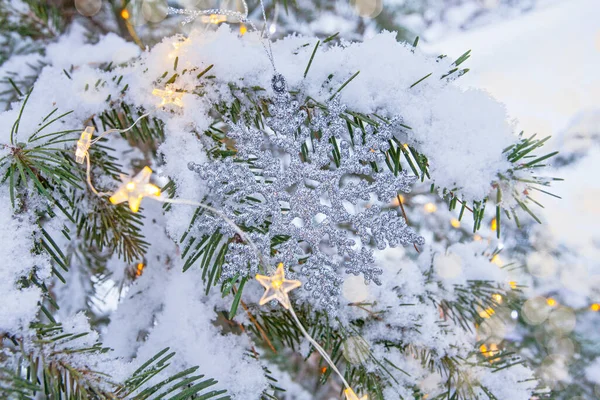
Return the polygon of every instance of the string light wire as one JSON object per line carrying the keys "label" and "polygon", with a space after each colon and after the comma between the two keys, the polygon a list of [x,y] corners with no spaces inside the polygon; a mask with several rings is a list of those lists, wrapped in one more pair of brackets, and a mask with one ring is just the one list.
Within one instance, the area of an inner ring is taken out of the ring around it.
{"label": "string light wire", "polygon": [[125,133],[129,131],[135,127],[138,122],[147,117],[159,107],[156,107],[142,115],[138,118],[128,127],[124,129],[110,129],[101,133],[98,137],[91,141],[90,145],[93,145],[106,136],[111,133]]}
{"label": "string light wire", "polygon": [[310,335],[306,330],[299,320],[290,302],[289,310],[297,326],[306,338],[313,346],[330,366],[335,373],[339,376],[343,383],[346,389],[351,389],[351,387],[337,368],[335,364],[331,359],[327,353]]}
{"label": "string light wire", "polygon": [[262,264],[266,267],[268,264],[261,253],[256,245],[244,231],[232,220],[224,213],[216,208],[212,207],[200,202],[193,201],[182,199],[172,199],[160,197],[149,197],[151,198],[164,203],[179,204],[185,205],[196,206],[204,209],[216,215],[221,218],[229,225],[234,229],[237,234],[239,234],[242,239],[248,243],[259,258]]}
{"label": "string light wire", "polygon": [[[200,202],[182,199],[173,199],[149,195],[147,197],[164,203],[188,205],[198,207],[208,211],[223,219],[244,241],[248,243],[259,258],[263,266],[272,272],[274,268],[266,261],[256,245],[244,231],[232,220],[220,210]],[[249,24],[255,31],[259,31],[254,23],[248,19],[248,7],[245,0],[241,0],[245,11],[241,12],[219,9],[196,10],[178,9],[169,7],[168,14],[188,15],[182,24],[190,23],[199,16],[206,15],[223,15],[235,18],[241,23]],[[328,354],[306,330],[300,321],[290,302],[288,300],[290,313],[295,323],[301,332],[332,369],[340,378],[345,388],[346,398],[356,397],[351,387]],[[260,41],[266,53],[276,76],[277,72],[271,42],[271,38],[263,0],[259,0],[264,23],[264,34],[266,38],[266,44],[262,33],[260,37]],[[132,125],[124,129],[109,129],[90,142],[90,147],[104,137],[113,132],[124,133],[132,129],[139,121],[148,116],[159,107],[144,114],[134,121]],[[96,191],[91,181],[91,166],[89,152],[85,150],[86,170],[86,177],[89,188],[98,196],[110,195],[110,193]]]}

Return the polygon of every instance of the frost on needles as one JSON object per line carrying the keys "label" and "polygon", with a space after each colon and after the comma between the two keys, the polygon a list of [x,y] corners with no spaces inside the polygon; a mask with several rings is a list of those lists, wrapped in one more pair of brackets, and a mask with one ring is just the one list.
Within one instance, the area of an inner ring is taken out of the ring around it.
{"label": "frost on needles", "polygon": [[[272,44],[277,68],[287,82],[287,92],[273,93],[271,67],[256,33],[240,37],[224,25],[215,32],[192,32],[188,38],[172,37],[143,52],[111,35],[93,45],[84,43],[77,34],[67,34],[50,47],[35,85],[0,115],[0,139],[2,256],[14,260],[0,265],[0,291],[12,301],[2,303],[2,335],[11,339],[10,368],[43,358],[63,368],[93,370],[99,374],[80,375],[76,386],[121,396],[154,396],[168,391],[254,400],[278,392],[275,379],[288,383],[289,373],[280,369],[274,354],[310,353],[310,348],[280,308],[258,307],[260,289],[252,279],[260,264],[245,242],[217,218],[190,207],[144,203],[141,215],[94,196],[85,185],[85,172],[73,160],[73,147],[84,125],[94,124],[98,131],[126,127],[146,111],[152,115],[125,135],[112,135],[91,150],[93,182],[104,191],[116,189],[119,173],[131,174],[150,163],[165,194],[179,198],[207,202],[227,213],[255,242],[266,260],[283,263],[305,286],[293,294],[300,317],[338,362],[355,388],[379,399],[457,393],[458,399],[493,394],[499,399],[529,399],[537,383],[515,355],[501,353],[493,365],[481,356],[471,327],[480,321],[475,304],[497,305],[488,295],[512,296],[510,286],[481,245],[465,244],[448,249],[426,242],[391,202],[422,179],[453,204],[459,201],[478,215],[491,192],[499,207],[510,208],[525,202],[528,185],[545,182],[530,176],[532,163],[518,161],[539,142],[516,139],[503,107],[480,90],[461,90],[451,83],[460,73],[457,62],[425,55],[411,46],[396,42],[394,33],[382,33],[362,43],[328,43],[293,35]],[[109,278],[129,288],[111,311],[104,336],[91,331],[82,314],[99,288],[98,277]],[[342,290],[355,275],[377,284],[356,284],[363,295],[351,300]],[[168,104],[161,108],[153,89],[176,92],[183,106]],[[448,278],[443,272],[459,263],[471,279]],[[15,382],[23,377],[2,370],[1,382]],[[65,66],[65,51],[77,53],[77,65]],[[140,277],[126,267],[140,263],[144,268]]]}

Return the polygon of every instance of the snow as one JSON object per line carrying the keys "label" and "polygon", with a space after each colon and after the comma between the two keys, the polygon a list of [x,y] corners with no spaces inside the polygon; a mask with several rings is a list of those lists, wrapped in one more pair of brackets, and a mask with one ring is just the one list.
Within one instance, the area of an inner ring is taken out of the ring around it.
{"label": "snow", "polygon": [[137,356],[141,361],[151,357],[160,349],[168,347],[179,355],[172,362],[177,371],[197,365],[200,371],[219,381],[215,387],[219,389],[228,389],[230,395],[240,399],[257,397],[268,386],[259,361],[251,358],[251,343],[247,335],[222,335],[211,319],[216,317],[211,303],[205,304],[202,298],[203,285],[199,274],[184,273],[179,271],[170,274],[169,280],[161,285],[164,296],[162,309],[156,316],[156,325],[150,332],[138,351]]}
{"label": "snow", "polygon": [[[146,255],[146,264],[142,276],[137,279],[111,315],[111,321],[103,337],[103,343],[115,350],[113,356],[131,360],[133,365],[139,365],[167,346],[176,353],[168,373],[198,366],[198,372],[219,381],[214,390],[225,389],[236,398],[258,397],[267,385],[260,362],[250,357],[252,344],[246,335],[225,334],[216,325],[217,310],[228,309],[229,303],[222,299],[218,290],[213,296],[205,296],[201,273],[196,268],[183,273],[181,260],[177,255],[177,248],[163,229],[165,219],[161,215],[161,203],[151,202],[144,206],[147,213],[156,216],[151,220],[145,219],[142,231],[146,237],[152,238],[153,242]],[[156,383],[168,376],[163,374],[154,378],[152,382]],[[145,339],[141,342],[140,335]]]}
{"label": "snow", "polygon": [[35,270],[41,281],[49,279],[51,266],[46,257],[33,254],[34,234],[38,229],[27,215],[13,216],[13,210],[8,193],[3,190],[0,194],[0,241],[2,245],[2,261],[0,265],[0,291],[3,299],[0,303],[0,332],[8,332],[15,333],[21,330],[28,330],[29,323],[35,320],[39,307],[39,303],[42,299],[42,290],[36,286],[24,287],[19,282],[22,276],[26,276]]}
{"label": "snow", "polygon": [[[600,111],[597,100],[600,96],[600,79],[597,74],[597,67],[600,63],[600,33],[596,16],[600,14],[600,3],[594,0],[574,0],[557,3],[530,14],[441,40],[429,46],[427,50],[434,53],[443,52],[452,56],[458,56],[468,49],[472,49],[472,56],[468,63],[471,71],[458,81],[461,86],[482,88],[488,91],[505,104],[510,118],[518,118],[517,127],[528,135],[535,133],[540,137],[551,135],[561,140],[551,142],[547,147],[547,152],[554,150],[571,150],[566,146],[567,138],[561,133],[583,112],[597,115]],[[546,207],[547,224],[561,240],[573,244],[600,222],[596,207],[585,206],[586,213],[581,213],[582,208],[571,203],[570,199],[560,200],[537,196]],[[569,178],[566,183],[556,183],[552,191],[584,201],[581,193],[573,193],[574,186],[582,190],[595,182],[590,176],[589,171],[597,170],[597,165],[591,160],[576,173],[555,172],[552,176]],[[592,186],[586,196],[594,196],[595,190]],[[598,154],[590,154],[591,159],[597,159]],[[579,222],[575,230],[574,218]]]}
{"label": "snow", "polygon": [[467,244],[461,243],[457,243],[450,246],[446,249],[445,253],[439,253],[435,254],[433,264],[438,279],[446,285],[447,289],[451,289],[455,285],[467,286],[469,281],[495,281],[505,286],[509,281],[508,274],[503,270],[490,262],[490,256],[485,254],[487,245],[481,242],[472,242]]}
{"label": "snow", "polygon": [[564,299],[574,306],[582,307],[599,293],[600,266],[597,261],[600,256],[598,229],[600,222],[600,207],[595,200],[600,192],[594,173],[600,170],[600,152],[597,145],[600,87],[600,80],[596,71],[600,61],[600,30],[595,16],[600,14],[600,3],[593,0],[576,0],[567,2],[557,2],[533,13],[448,38],[429,45],[428,50],[435,53],[442,51],[450,55],[460,55],[467,49],[472,49],[472,56],[468,63],[471,71],[457,82],[463,87],[475,87],[487,90],[504,103],[511,118],[518,118],[517,130],[525,130],[526,135],[537,133],[539,137],[554,135],[545,152],[557,149],[568,159],[571,154],[580,160],[568,166],[549,171],[547,175],[565,179],[554,184],[550,191],[563,199],[558,199],[543,195],[535,196],[545,207],[535,210],[545,218],[541,230],[550,232],[550,240],[554,248],[564,244],[580,257],[566,261],[537,262],[538,254],[531,258],[533,271],[540,279],[538,293],[557,291],[564,294]]}
{"label": "snow", "polygon": [[586,368],[585,373],[587,379],[599,385],[600,385],[600,358],[598,358]]}
{"label": "snow", "polygon": [[[537,384],[536,378],[532,370],[522,365],[513,365],[515,366],[498,370],[494,370],[490,368],[485,369],[481,368],[479,372],[479,382],[488,389],[497,399],[512,400],[529,400],[531,397],[530,393],[536,388]],[[484,399],[487,395],[484,391],[478,390],[478,396]]]}
{"label": "snow", "polygon": [[[458,55],[472,48],[472,56],[468,63],[471,71],[458,81],[460,86],[485,89],[505,104],[510,118],[518,118],[517,130],[524,129],[527,136],[537,132],[538,137],[553,136],[545,151],[559,150],[561,159],[574,161],[564,167],[556,160],[556,168],[546,174],[565,179],[554,184],[550,191],[562,199],[535,195],[545,208],[536,210],[544,224],[531,230],[531,235],[540,251],[529,256],[527,260],[528,272],[532,274],[529,281],[519,277],[511,279],[528,286],[525,295],[545,306],[534,308],[539,311],[545,308],[546,298],[553,297],[558,304],[556,311],[539,319],[549,318],[542,332],[564,334],[563,329],[571,329],[574,322],[573,309],[577,314],[575,349],[568,336],[563,341],[571,347],[570,354],[549,357],[543,361],[540,375],[552,386],[560,387],[563,381],[591,390],[590,382],[597,384],[600,374],[599,361],[588,363],[588,356],[598,354],[592,343],[597,343],[598,320],[593,312],[588,311],[591,303],[597,303],[600,295],[600,254],[598,228],[600,221],[600,207],[597,200],[600,191],[596,174],[600,171],[598,141],[600,82],[597,71],[600,60],[600,29],[596,18],[600,13],[600,3],[593,0],[574,0],[554,3],[531,14],[438,41],[427,48],[430,52]],[[559,351],[548,347],[548,355]],[[585,369],[585,378],[579,373]]]}
{"label": "snow", "polygon": [[[106,98],[126,100],[163,121],[166,139],[159,148],[158,174],[176,180],[178,197],[197,201],[205,194],[199,178],[187,168],[188,161],[207,162],[204,145],[198,138],[212,123],[211,109],[216,103],[233,101],[229,83],[269,88],[272,72],[257,35],[250,33],[241,38],[224,25],[215,32],[192,32],[188,39],[170,38],[142,53],[140,59],[108,73],[95,68],[101,63],[121,64],[139,54],[138,48],[110,34],[102,37],[96,45],[86,44],[81,26],[75,25],[68,34],[47,49],[47,62],[30,97],[20,131],[21,141],[38,128],[42,118],[54,109],[75,111],[58,122],[63,129],[82,129],[87,119],[109,108]],[[427,155],[433,180],[438,186],[455,189],[466,201],[485,198],[498,174],[510,168],[501,151],[515,140],[513,123],[508,121],[506,108],[483,90],[461,88],[441,78],[451,67],[450,63],[396,42],[394,33],[381,33],[362,43],[346,43],[340,46],[320,45],[306,79],[302,77],[317,39],[292,35],[273,44],[277,68],[286,78],[289,86],[319,100],[326,100],[356,72],[361,71],[339,94],[351,110],[391,117],[399,114],[411,129],[402,139]],[[193,268],[183,274],[177,240],[186,228],[194,208],[180,206],[163,216],[160,203],[144,203],[144,234],[152,244],[144,258],[145,270],[115,306],[102,340],[115,350],[108,356],[91,360],[101,369],[121,378],[166,346],[178,354],[172,361],[174,371],[198,365],[199,371],[219,381],[217,388],[228,388],[235,398],[257,398],[268,384],[262,370],[263,363],[249,356],[253,345],[247,336],[227,333],[220,328],[215,311],[228,311],[230,299],[222,299],[218,291],[206,296],[200,270]],[[346,303],[376,299],[375,311],[383,310],[386,324],[370,321],[363,334],[377,358],[387,358],[411,375],[398,373],[399,384],[386,389],[386,398],[410,397],[415,383],[434,396],[442,379],[421,365],[421,361],[377,343],[387,341],[410,344],[416,349],[431,349],[435,362],[446,356],[469,358],[477,337],[444,319],[433,301],[453,300],[455,285],[466,285],[468,280],[492,280],[505,285],[508,279],[504,271],[489,262],[482,244],[474,243],[425,249],[416,261],[410,260],[402,248],[378,252],[378,261],[384,269],[383,286],[367,285],[351,277],[345,281],[342,295]],[[50,275],[48,261],[31,253],[36,225],[25,218],[17,219],[5,192],[0,197],[0,237],[6,258],[0,269],[0,293],[8,294],[10,302],[4,302],[0,311],[0,330],[14,331],[26,327],[35,317],[42,294],[35,288],[19,289],[16,280],[36,266],[43,279]],[[492,375],[488,369],[475,369],[474,377],[490,388],[498,399],[528,399],[534,383],[530,370],[520,365]],[[89,331],[89,325],[83,314],[74,314],[86,299],[85,289],[70,297],[70,290],[56,290],[59,300],[68,304],[59,314],[67,332]],[[160,99],[152,95],[152,88],[165,89],[158,79],[167,71],[172,76],[176,56],[178,77],[169,88],[189,91],[182,98],[183,106],[158,106]],[[21,104],[15,103],[12,109],[0,115],[0,140],[4,143]],[[126,267],[115,257],[106,265],[116,281],[126,281]],[[344,323],[366,313],[363,309],[349,305],[339,312]],[[110,137],[125,165],[140,154],[119,153],[126,143]],[[258,284],[249,283],[244,295],[246,300],[255,300],[260,296]],[[214,79],[202,78],[198,87],[197,73],[212,64]],[[100,337],[95,332],[77,343],[89,346]],[[412,88],[413,84],[431,72],[431,76]],[[68,278],[77,279],[77,272],[72,271]],[[237,320],[247,322],[240,311]],[[152,383],[165,378],[161,373]]]}
{"label": "snow", "polygon": [[132,43],[111,32],[101,36],[98,42],[94,44],[86,43],[86,30],[81,24],[75,23],[70,26],[69,32],[62,37],[58,42],[49,44],[46,49],[46,57],[55,68],[68,70],[72,66],[79,66],[92,64],[96,65],[102,63],[122,64],[138,56],[140,52],[139,47]]}
{"label": "snow", "polygon": [[[460,188],[459,193],[467,200],[481,199],[488,194],[491,182],[497,179],[497,175],[510,167],[501,151],[514,141],[512,126],[507,120],[504,108],[485,93],[477,90],[464,91],[438,78],[451,69],[449,61],[439,61],[396,41],[393,33],[381,33],[362,43],[349,43],[344,46],[320,46],[313,60],[307,79],[302,79],[315,41],[309,38],[291,36],[272,44],[278,71],[285,76],[290,88],[300,88],[313,98],[324,101],[356,72],[361,71],[340,93],[341,99],[351,110],[388,116],[400,115],[411,129],[404,139],[428,156],[433,181],[441,187]],[[119,71],[124,76],[123,83],[130,86],[125,98],[150,110],[156,105],[156,98],[149,94],[149,88],[166,71],[173,71],[171,62],[177,56],[178,70],[203,69],[212,64],[211,74],[216,76],[201,102],[190,95],[183,96],[184,107],[168,115],[161,111],[159,115],[166,120],[168,131],[203,131],[210,122],[204,102],[233,101],[226,84],[234,81],[249,86],[269,87],[271,74],[268,59],[256,34],[248,34],[241,38],[225,25],[215,32],[192,32],[187,40],[167,39],[143,55],[141,61]],[[194,91],[198,83],[193,73],[182,74],[170,88]],[[429,73],[433,75],[414,87],[409,87]],[[176,49],[173,43],[182,43]],[[186,168],[177,168],[181,174]],[[169,151],[162,152],[169,158]],[[183,166],[183,159],[177,164]],[[388,56],[379,57],[383,52]]]}

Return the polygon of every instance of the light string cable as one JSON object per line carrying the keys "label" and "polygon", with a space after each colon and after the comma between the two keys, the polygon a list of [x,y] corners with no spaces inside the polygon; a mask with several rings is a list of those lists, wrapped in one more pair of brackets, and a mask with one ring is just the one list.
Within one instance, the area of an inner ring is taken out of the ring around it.
{"label": "light string cable", "polygon": [[296,324],[306,338],[315,348],[323,358],[330,366],[335,373],[340,377],[345,388],[351,390],[350,386],[329,356],[328,354],[310,335],[299,320],[295,312],[293,307],[290,302],[289,310]]}
{"label": "light string cable", "polygon": [[[82,133],[82,137],[78,142],[76,152],[77,159],[80,159],[82,152],[86,163],[86,176],[87,184],[94,194],[100,197],[105,196],[109,196],[113,194],[112,192],[99,192],[94,186],[91,180],[91,164],[89,152],[90,147],[109,134],[114,132],[125,133],[134,128],[139,121],[148,116],[159,107],[155,107],[154,109],[144,114],[134,121],[134,123],[125,129],[112,129],[105,131],[93,140],[85,139],[90,137],[93,130],[88,128]],[[182,204],[200,207],[216,215],[225,221],[243,240],[247,242],[258,257],[263,265],[268,265],[265,261],[257,246],[243,230],[223,212],[215,208],[199,202],[181,199],[172,199],[155,196],[149,196],[147,197],[165,203]]]}
{"label": "light string cable", "polygon": [[183,199],[173,199],[161,197],[151,197],[150,198],[160,202],[166,203],[187,205],[200,207],[218,216],[234,230],[242,239],[248,243],[263,265],[268,265],[262,254],[252,239],[232,220],[223,212],[215,208],[200,202]]}
{"label": "light string cable", "polygon": [[138,122],[147,117],[159,107],[154,107],[154,108],[137,118],[128,128],[120,129],[113,128],[105,131],[92,140],[91,137],[93,133],[93,127],[87,127],[82,134],[77,143],[76,158],[77,162],[81,163],[82,156],[86,162],[86,179],[88,186],[92,192],[98,196],[103,196],[110,195],[110,192],[99,192],[94,186],[91,180],[91,165],[89,152],[89,148],[103,138],[112,133],[126,133],[135,127]]}
{"label": "light string cable", "polygon": [[[182,199],[171,199],[160,196],[160,190],[156,187],[157,195],[146,194],[142,197],[148,197],[160,202],[166,203],[188,205],[202,208],[212,213],[220,218],[232,228],[244,241],[248,243],[257,256],[264,267],[272,273],[274,269],[271,263],[267,262],[263,255],[254,242],[240,227],[223,212],[215,208],[200,202]],[[285,300],[281,303],[291,314],[295,323],[301,332],[325,361],[340,378],[345,388],[344,393],[347,399],[359,399],[326,351],[307,331],[300,321],[286,293],[281,292]],[[77,153],[83,152],[87,166],[86,176],[89,187],[98,196],[110,195],[112,193],[99,192],[95,189],[91,181],[90,172],[91,168],[88,150],[90,146],[94,144],[107,135],[113,132],[125,133],[131,129],[142,119],[148,116],[153,110],[141,116],[130,126],[124,129],[112,129],[104,132],[92,141],[91,138],[93,131],[89,132],[87,127],[77,145]],[[193,10],[169,8],[169,14],[188,15],[183,24],[190,23],[199,16],[216,14],[234,17],[240,22],[249,24],[254,30],[258,31],[254,23],[248,19],[248,8],[245,0],[241,0],[245,11],[241,13],[236,11],[221,9]],[[271,40],[264,2],[260,0],[261,10],[264,22],[264,33],[266,37],[266,45],[262,33],[260,37],[260,41],[267,55],[276,77],[278,76],[271,44]],[[277,291],[281,290],[279,278],[274,278],[271,288]],[[124,185],[129,191],[129,185],[133,183],[135,188],[135,181],[131,180]],[[84,138],[88,131],[88,137]]]}
{"label": "light string cable", "polygon": [[[245,0],[242,0],[244,8],[244,13],[229,10],[219,9],[195,10],[169,8],[169,14],[189,15],[181,24],[186,24],[191,22],[201,15],[211,15],[215,14],[231,16],[238,19],[239,22],[246,23],[256,31],[258,30],[254,23],[248,19],[248,8]],[[302,333],[332,369],[340,378],[344,385],[347,398],[355,394],[351,387],[328,354],[310,334],[306,330],[297,316],[291,302],[287,301],[287,308],[291,314],[295,323]],[[266,45],[261,33],[260,40],[273,69],[275,75],[278,75],[272,48],[271,43],[271,39],[266,12],[263,0],[259,0],[264,23],[264,33],[266,37]],[[270,263],[263,263],[263,265],[273,273],[274,268]],[[171,201],[170,202],[184,204],[191,204],[184,200]],[[215,209],[214,212],[218,212],[222,218],[227,221],[226,216],[219,211]],[[259,258],[263,261],[262,253],[258,252]],[[254,251],[258,251],[257,247],[253,246]]]}
{"label": "light string cable", "polygon": [[[355,393],[326,351],[322,347],[307,331],[300,321],[290,301],[288,301],[288,309],[294,320],[297,326],[306,338],[340,378],[346,390],[345,391],[346,396],[349,400],[352,396],[356,397]],[[267,39],[268,50],[265,48],[268,57],[272,65],[275,77],[280,76],[283,80],[283,77],[278,74],[271,45],[271,40],[265,8],[263,0],[260,0],[261,9],[265,26],[265,32]],[[274,80],[274,85],[278,81]]]}

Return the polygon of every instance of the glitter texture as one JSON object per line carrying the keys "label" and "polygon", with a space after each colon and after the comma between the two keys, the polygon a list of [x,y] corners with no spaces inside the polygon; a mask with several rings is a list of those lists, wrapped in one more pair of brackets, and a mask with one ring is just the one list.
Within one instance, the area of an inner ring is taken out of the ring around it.
{"label": "glitter texture", "polygon": [[[375,265],[373,250],[412,244],[424,245],[424,240],[410,228],[396,210],[384,209],[399,192],[409,192],[417,177],[404,171],[394,175],[385,164],[385,153],[394,132],[400,129],[399,119],[374,127],[368,126],[350,133],[345,119],[341,117],[347,108],[335,97],[320,107],[308,108],[288,94],[284,77],[277,74],[272,81],[274,96],[265,129],[258,129],[241,121],[234,123],[228,120],[229,130],[227,135],[235,144],[237,156],[202,164],[189,163],[189,168],[199,173],[209,190],[210,201],[246,230],[266,259],[274,265],[281,262],[293,271],[290,275],[303,279],[305,289],[310,291],[314,305],[335,314],[342,281],[342,273],[362,274],[366,282],[381,284],[379,276],[383,271]],[[259,260],[250,247],[238,240],[230,245],[222,271],[222,279],[257,274]],[[230,227],[218,218],[205,215],[198,222],[201,231],[209,234],[218,230],[230,236],[234,235]]]}

